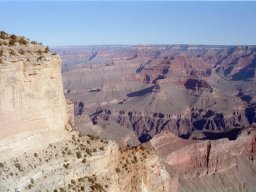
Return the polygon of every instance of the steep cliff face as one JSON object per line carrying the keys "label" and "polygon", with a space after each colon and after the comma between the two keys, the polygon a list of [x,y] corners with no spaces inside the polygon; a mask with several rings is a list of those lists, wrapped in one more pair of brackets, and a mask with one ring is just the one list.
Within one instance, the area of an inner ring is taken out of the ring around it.
{"label": "steep cliff face", "polygon": [[[191,108],[186,111],[186,114],[157,113],[150,112],[134,111],[115,111],[108,109],[102,109],[98,111],[99,112],[91,116],[93,124],[102,124],[102,122],[117,122],[121,126],[133,130],[136,134],[140,142],[146,142],[148,141],[157,134],[163,131],[169,131],[175,134],[184,138],[192,137],[195,139],[201,139],[196,137],[193,133],[195,130],[206,131],[222,132],[227,130],[249,126],[250,124],[246,116],[243,111],[237,111],[230,115],[224,115],[221,113],[217,113],[211,110],[199,109],[195,108]],[[251,112],[254,109],[250,108]],[[208,139],[212,139],[209,136]]]}
{"label": "steep cliff face", "polygon": [[170,133],[161,134],[153,138],[151,142],[158,154],[165,163],[168,170],[171,176],[171,186],[174,191],[251,191],[255,191],[256,176],[256,164],[255,159],[256,155],[255,151],[256,143],[256,134],[255,127],[243,130],[236,140],[223,139],[208,141],[184,140]]}
{"label": "steep cliff face", "polygon": [[43,133],[46,132],[62,131],[67,124],[66,103],[63,93],[62,79],[60,73],[61,61],[58,55],[50,53],[47,47],[41,45],[34,42],[29,42],[26,38],[13,36],[5,34],[5,37],[1,39],[1,56],[0,71],[1,75],[0,82],[0,139],[3,140],[22,133],[28,132],[32,133],[38,131]]}

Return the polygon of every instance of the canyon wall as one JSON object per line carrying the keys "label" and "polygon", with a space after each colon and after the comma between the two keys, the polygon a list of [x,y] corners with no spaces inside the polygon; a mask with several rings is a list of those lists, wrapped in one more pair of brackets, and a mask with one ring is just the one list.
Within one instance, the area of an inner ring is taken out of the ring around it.
{"label": "canyon wall", "polygon": [[173,191],[219,191],[255,191],[256,176],[256,163],[255,159],[256,155],[255,151],[256,145],[256,134],[255,127],[251,127],[243,130],[239,135],[236,140],[223,139],[215,140],[207,140],[203,141],[182,139],[171,133],[163,133],[156,136],[150,141],[165,164],[171,177],[171,184]]}
{"label": "canyon wall", "polygon": [[114,141],[105,140],[89,136],[83,136],[74,129],[74,111],[73,101],[66,101],[63,92],[62,80],[60,71],[61,67],[61,61],[58,55],[54,53],[50,53],[48,48],[36,42],[31,42],[25,38],[0,32],[0,151],[1,155],[0,166],[0,191],[97,191],[122,192],[144,191],[165,192],[170,192],[169,175],[153,149],[149,146],[142,146],[130,148],[120,146]]}
{"label": "canyon wall", "polygon": [[[24,43],[20,45],[19,40],[23,38],[16,37],[17,41],[14,46],[4,45],[1,46],[2,57],[1,55],[0,72],[1,74],[0,81],[0,139],[2,140],[21,133],[28,132],[39,131],[43,133],[53,131],[62,131],[67,124],[66,103],[63,93],[62,79],[60,73],[61,61],[58,55],[50,53],[47,47],[35,43],[31,43],[24,39]],[[3,38],[1,42],[8,42],[10,37]]]}

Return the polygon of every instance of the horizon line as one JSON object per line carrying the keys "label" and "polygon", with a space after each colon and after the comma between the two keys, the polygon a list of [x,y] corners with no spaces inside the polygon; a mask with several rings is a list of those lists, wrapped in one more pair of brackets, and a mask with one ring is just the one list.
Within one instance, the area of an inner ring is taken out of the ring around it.
{"label": "horizon line", "polygon": [[141,46],[213,46],[218,47],[223,46],[227,47],[232,46],[256,46],[256,44],[192,44],[182,43],[164,44],[159,44],[155,43],[157,44],[90,44],[72,45],[51,45],[53,46],[47,45],[51,48],[66,47],[89,47],[91,46],[98,47],[96,46],[101,47],[107,46],[118,47],[125,47],[134,46],[132,47]]}

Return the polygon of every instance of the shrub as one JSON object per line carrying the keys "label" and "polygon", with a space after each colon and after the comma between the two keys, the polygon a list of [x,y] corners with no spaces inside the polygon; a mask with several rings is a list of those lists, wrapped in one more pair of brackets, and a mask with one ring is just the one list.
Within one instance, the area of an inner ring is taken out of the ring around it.
{"label": "shrub", "polygon": [[12,50],[10,50],[9,54],[13,56],[17,54]]}
{"label": "shrub", "polygon": [[91,156],[91,152],[90,149],[87,148],[86,151],[87,154]]}
{"label": "shrub", "polygon": [[37,54],[42,55],[42,51],[40,49],[39,51],[38,49]]}
{"label": "shrub", "polygon": [[86,159],[85,158],[80,162],[85,163],[86,163]]}
{"label": "shrub", "polygon": [[37,58],[37,61],[42,60],[44,58],[41,56]]}
{"label": "shrub", "polygon": [[23,55],[25,52],[24,50],[20,49],[19,52],[19,54]]}
{"label": "shrub", "polygon": [[2,163],[0,163],[0,168],[3,168],[4,166],[4,164]]}
{"label": "shrub", "polygon": [[101,151],[104,151],[104,147],[103,146],[99,148]]}
{"label": "shrub", "polygon": [[63,167],[67,169],[69,168],[69,163],[65,164],[63,164]]}
{"label": "shrub", "polygon": [[3,31],[1,31],[0,34],[0,38],[2,39],[6,39],[7,37],[7,33]]}
{"label": "shrub", "polygon": [[3,50],[0,50],[0,57],[4,56],[3,55]]}
{"label": "shrub", "polygon": [[31,189],[33,185],[31,184],[29,184],[28,187],[28,189]]}
{"label": "shrub", "polygon": [[120,173],[121,170],[118,168],[116,168],[116,172],[119,173]]}
{"label": "shrub", "polygon": [[17,40],[17,36],[13,34],[10,36],[11,39],[16,41]]}
{"label": "shrub", "polygon": [[28,43],[24,37],[23,37],[18,40],[18,41],[20,45],[27,45],[27,43]]}
{"label": "shrub", "polygon": [[77,158],[81,158],[82,156],[80,151],[76,152],[76,154]]}
{"label": "shrub", "polygon": [[36,153],[34,153],[34,157],[38,157],[38,154]]}
{"label": "shrub", "polygon": [[22,171],[21,166],[19,163],[16,163],[14,164],[16,168],[20,171]]}
{"label": "shrub", "polygon": [[10,46],[14,46],[16,42],[16,40],[12,39],[9,41],[9,44]]}
{"label": "shrub", "polygon": [[93,185],[89,187],[94,191],[94,190],[97,191],[105,191],[102,186],[98,183],[96,183]]}
{"label": "shrub", "polygon": [[49,47],[48,46],[46,47],[44,52],[47,53],[49,52]]}

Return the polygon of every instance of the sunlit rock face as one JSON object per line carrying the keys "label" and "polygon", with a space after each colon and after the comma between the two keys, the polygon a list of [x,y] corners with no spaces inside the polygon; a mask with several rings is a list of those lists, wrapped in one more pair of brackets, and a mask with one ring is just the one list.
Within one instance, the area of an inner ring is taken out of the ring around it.
{"label": "sunlit rock face", "polygon": [[[66,104],[65,98],[63,94],[62,78],[60,73],[61,61],[58,55],[50,53],[47,47],[41,45],[34,42],[29,42],[26,38],[11,36],[6,34],[4,38],[0,39],[1,45],[0,49],[2,53],[1,56],[0,71],[1,75],[0,82],[0,140],[8,138],[21,133],[39,131],[43,133],[54,131],[60,131],[64,129],[67,123]],[[14,43],[10,43],[12,40]]]}

